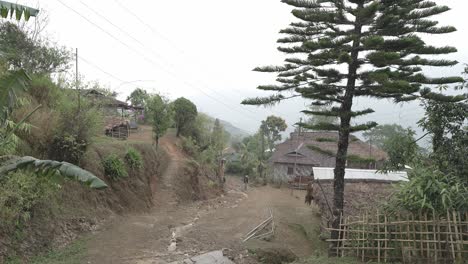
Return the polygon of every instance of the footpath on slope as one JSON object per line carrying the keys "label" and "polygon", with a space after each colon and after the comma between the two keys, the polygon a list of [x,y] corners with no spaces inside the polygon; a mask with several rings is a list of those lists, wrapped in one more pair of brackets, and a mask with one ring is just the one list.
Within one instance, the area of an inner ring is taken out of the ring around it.
{"label": "footpath on slope", "polygon": [[[87,257],[82,263],[105,264],[109,263],[142,264],[166,264],[185,259],[212,251],[222,250],[238,264],[258,263],[247,249],[270,248],[287,248],[300,257],[311,255],[320,244],[310,237],[317,237],[319,218],[315,215],[317,209],[308,207],[303,202],[303,194],[296,191],[292,196],[290,190],[273,188],[267,186],[249,189],[245,194],[242,190],[242,185],[238,177],[228,177],[225,188],[225,194],[213,199],[182,204],[178,202],[174,192],[174,183],[180,173],[187,158],[175,144],[176,139],[171,135],[161,138],[160,146],[166,150],[170,158],[167,168],[158,185],[154,187],[155,207],[148,213],[117,216],[87,241]],[[267,217],[269,206],[273,211],[277,227],[275,236],[270,242],[255,240],[242,244],[243,236]]]}

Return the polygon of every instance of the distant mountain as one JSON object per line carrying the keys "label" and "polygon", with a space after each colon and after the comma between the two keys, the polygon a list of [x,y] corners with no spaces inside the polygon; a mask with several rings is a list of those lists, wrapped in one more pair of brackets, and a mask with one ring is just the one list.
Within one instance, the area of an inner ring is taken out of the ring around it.
{"label": "distant mountain", "polygon": [[[248,132],[233,125],[227,121],[220,119],[220,122],[221,124],[227,132],[231,135],[231,139],[237,138],[241,139],[250,135]],[[214,122],[215,118],[205,113],[202,114],[206,116],[206,117],[210,119]]]}
{"label": "distant mountain", "polygon": [[248,132],[236,127],[227,121],[221,120],[220,121],[224,128],[231,136],[231,138],[242,138],[246,137],[250,135]]}

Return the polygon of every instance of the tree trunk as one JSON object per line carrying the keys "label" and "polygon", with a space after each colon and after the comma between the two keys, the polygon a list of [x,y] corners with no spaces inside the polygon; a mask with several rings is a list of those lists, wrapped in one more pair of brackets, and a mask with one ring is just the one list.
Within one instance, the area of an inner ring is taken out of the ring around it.
{"label": "tree trunk", "polygon": [[156,151],[158,149],[159,141],[159,136],[157,133],[155,137],[156,145]]}
{"label": "tree trunk", "polygon": [[[347,157],[347,152],[349,143],[351,112],[354,93],[357,77],[357,70],[359,67],[358,57],[362,26],[357,18],[354,31],[355,37],[351,54],[351,61],[348,68],[348,77],[346,90],[340,109],[340,125],[338,143],[338,148],[336,156],[336,162],[334,170],[334,185],[333,214],[331,238],[333,240],[331,249],[329,255],[333,256],[337,253],[335,249],[338,245],[339,232],[337,231],[340,227],[341,216],[342,216],[344,205],[344,192],[345,184],[344,180]],[[360,4],[360,8],[364,5]]]}

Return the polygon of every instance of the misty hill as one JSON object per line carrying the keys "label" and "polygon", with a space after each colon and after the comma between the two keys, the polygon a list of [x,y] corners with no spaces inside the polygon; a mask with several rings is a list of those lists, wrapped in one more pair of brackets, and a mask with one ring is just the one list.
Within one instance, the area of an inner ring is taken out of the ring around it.
{"label": "misty hill", "polygon": [[[250,135],[251,134],[246,131],[233,125],[227,121],[220,119],[219,118],[220,122],[226,131],[231,135],[231,139],[234,138],[243,138]],[[214,122],[215,118],[205,113],[202,114],[206,116],[206,117],[212,120],[214,124]]]}
{"label": "misty hill", "polygon": [[247,136],[249,136],[249,134],[248,132],[237,127],[226,121],[222,120],[220,120],[221,123],[226,131],[230,134],[232,138],[243,138]]}

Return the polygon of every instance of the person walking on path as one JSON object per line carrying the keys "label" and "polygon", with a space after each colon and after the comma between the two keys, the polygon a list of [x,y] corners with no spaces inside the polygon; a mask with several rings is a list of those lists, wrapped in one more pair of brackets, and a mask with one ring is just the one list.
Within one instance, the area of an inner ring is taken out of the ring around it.
{"label": "person walking on path", "polygon": [[245,175],[243,179],[244,185],[244,191],[246,191],[248,186],[249,179],[248,175]]}

